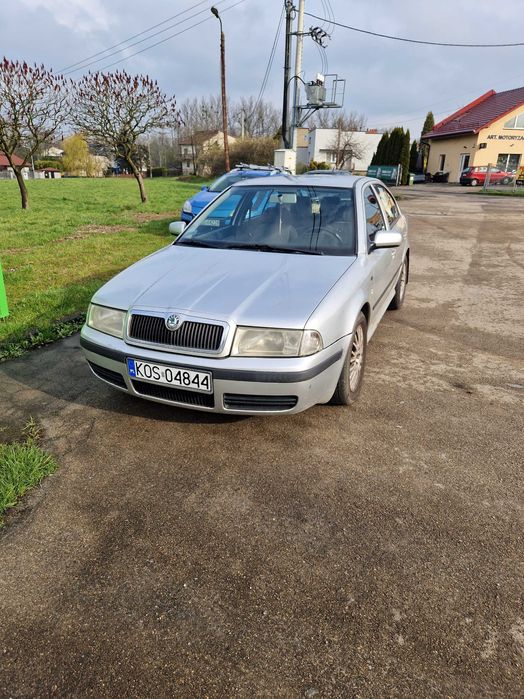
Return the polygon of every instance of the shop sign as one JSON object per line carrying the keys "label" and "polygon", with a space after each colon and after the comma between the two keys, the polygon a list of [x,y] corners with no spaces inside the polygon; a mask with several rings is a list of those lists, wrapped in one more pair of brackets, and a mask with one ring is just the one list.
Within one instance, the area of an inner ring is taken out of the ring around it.
{"label": "shop sign", "polygon": [[493,134],[487,136],[487,140],[505,140],[520,141],[524,141],[524,135],[499,135]]}

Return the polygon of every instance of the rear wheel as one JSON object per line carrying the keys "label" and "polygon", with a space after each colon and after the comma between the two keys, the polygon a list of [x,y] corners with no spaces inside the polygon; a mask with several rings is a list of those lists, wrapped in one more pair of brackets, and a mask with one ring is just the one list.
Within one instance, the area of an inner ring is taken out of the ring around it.
{"label": "rear wheel", "polygon": [[362,311],[358,317],[352,335],[351,342],[337,386],[330,402],[335,405],[350,405],[358,398],[361,388],[363,379],[367,347],[367,321]]}
{"label": "rear wheel", "polygon": [[407,255],[403,261],[401,269],[399,278],[395,287],[395,294],[391,302],[390,301],[389,309],[396,310],[400,309],[404,301],[408,276],[408,260]]}
{"label": "rear wheel", "polygon": [[505,177],[502,179],[502,183],[503,185],[507,185],[510,181],[511,180],[507,177]]}

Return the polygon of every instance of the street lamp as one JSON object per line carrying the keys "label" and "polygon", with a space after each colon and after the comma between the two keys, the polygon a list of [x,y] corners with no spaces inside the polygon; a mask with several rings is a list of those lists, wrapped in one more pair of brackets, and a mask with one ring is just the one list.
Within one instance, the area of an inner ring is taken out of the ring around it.
{"label": "street lamp", "polygon": [[221,80],[222,102],[222,116],[224,140],[224,148],[225,168],[227,172],[230,170],[228,136],[227,130],[228,126],[226,93],[225,72],[225,38],[222,25],[222,20],[216,7],[211,7],[211,12],[220,21],[220,29],[221,39],[220,43],[221,63]]}

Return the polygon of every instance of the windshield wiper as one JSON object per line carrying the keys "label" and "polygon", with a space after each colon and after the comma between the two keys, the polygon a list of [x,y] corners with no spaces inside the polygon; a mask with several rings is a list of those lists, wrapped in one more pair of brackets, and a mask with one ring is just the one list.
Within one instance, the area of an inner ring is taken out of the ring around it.
{"label": "windshield wiper", "polygon": [[323,255],[324,253],[320,251],[299,249],[295,248],[281,247],[264,244],[238,244],[227,245],[227,249],[252,250],[266,252],[312,255]]}
{"label": "windshield wiper", "polygon": [[202,241],[189,239],[187,240],[181,240],[176,242],[175,244],[178,245],[190,246],[202,248],[215,248],[224,249],[224,246],[220,244],[214,244],[207,241]]}

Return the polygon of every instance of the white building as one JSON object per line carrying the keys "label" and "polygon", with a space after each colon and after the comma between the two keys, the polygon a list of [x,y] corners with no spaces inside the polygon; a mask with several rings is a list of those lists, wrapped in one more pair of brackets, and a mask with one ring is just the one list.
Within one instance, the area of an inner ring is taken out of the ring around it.
{"label": "white building", "polygon": [[354,149],[359,151],[361,157],[349,157],[341,169],[349,170],[356,173],[366,173],[371,160],[381,138],[382,134],[370,131],[366,132],[340,132],[340,136],[338,129],[314,128],[309,132],[308,161],[325,162],[333,168],[337,168],[337,153],[347,144],[348,151]]}
{"label": "white building", "polygon": [[[213,131],[202,131],[196,132],[191,136],[180,142],[180,152],[182,167],[182,175],[188,175],[198,174],[200,170],[198,160],[199,156],[212,149],[224,149],[224,132],[215,130]],[[228,142],[231,146],[237,139],[228,134]],[[203,172],[200,174],[207,174]]]}

